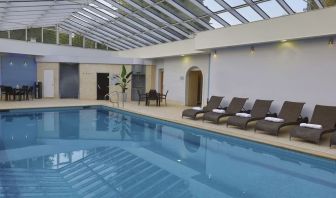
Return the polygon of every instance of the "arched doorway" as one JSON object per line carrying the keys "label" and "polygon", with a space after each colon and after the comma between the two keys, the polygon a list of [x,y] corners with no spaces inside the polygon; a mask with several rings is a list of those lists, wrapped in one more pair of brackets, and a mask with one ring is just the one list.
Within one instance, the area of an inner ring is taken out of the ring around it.
{"label": "arched doorway", "polygon": [[201,69],[197,67],[192,67],[187,71],[186,78],[186,105],[189,106],[198,106],[202,105],[202,99],[203,81],[203,77]]}

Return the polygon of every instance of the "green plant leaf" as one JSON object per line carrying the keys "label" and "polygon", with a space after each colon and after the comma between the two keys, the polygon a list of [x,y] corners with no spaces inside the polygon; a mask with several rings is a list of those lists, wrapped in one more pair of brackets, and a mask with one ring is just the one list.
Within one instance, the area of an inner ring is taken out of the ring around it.
{"label": "green plant leaf", "polygon": [[134,72],[130,72],[126,75],[126,79],[128,79],[133,73]]}
{"label": "green plant leaf", "polygon": [[122,65],[122,71],[120,76],[122,77],[120,78],[124,78],[126,75],[126,69],[124,65]]}

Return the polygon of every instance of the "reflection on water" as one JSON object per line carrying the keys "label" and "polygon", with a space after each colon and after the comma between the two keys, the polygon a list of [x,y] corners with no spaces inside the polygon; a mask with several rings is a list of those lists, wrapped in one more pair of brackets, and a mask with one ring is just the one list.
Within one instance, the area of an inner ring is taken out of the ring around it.
{"label": "reflection on water", "polygon": [[[18,169],[54,171],[44,174],[51,174],[69,181],[67,185],[79,192],[79,197],[100,192],[107,192],[114,196],[127,197],[136,194],[140,197],[166,196],[172,197],[209,197],[333,197],[336,192],[336,162],[328,160],[242,140],[235,138],[206,133],[204,131],[120,112],[102,108],[80,109],[73,109],[39,110],[39,112],[16,112],[0,113],[1,118],[0,127],[0,176],[10,170],[15,174]],[[86,190],[78,191],[82,184],[99,184],[99,190],[95,191]],[[26,150],[30,151],[30,157],[24,154]],[[85,180],[92,173],[91,179]],[[44,147],[44,152],[38,150]],[[20,183],[14,184],[20,188]],[[2,185],[8,180],[3,180]]]}

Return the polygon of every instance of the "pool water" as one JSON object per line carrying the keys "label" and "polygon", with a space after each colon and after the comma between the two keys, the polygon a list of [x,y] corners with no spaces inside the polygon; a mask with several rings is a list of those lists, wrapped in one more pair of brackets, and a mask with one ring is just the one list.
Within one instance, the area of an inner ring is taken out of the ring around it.
{"label": "pool water", "polygon": [[97,197],[150,198],[159,197],[176,198],[180,197],[215,198],[236,197],[261,198],[284,197],[307,198],[336,198],[336,161],[325,159],[236,138],[217,134],[207,131],[155,119],[100,106],[85,107],[17,110],[12,110],[0,113],[0,197]]}

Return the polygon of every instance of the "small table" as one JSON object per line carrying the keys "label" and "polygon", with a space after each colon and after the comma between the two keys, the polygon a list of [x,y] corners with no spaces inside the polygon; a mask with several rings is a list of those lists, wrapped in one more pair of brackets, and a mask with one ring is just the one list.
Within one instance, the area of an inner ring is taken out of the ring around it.
{"label": "small table", "polygon": [[160,98],[160,93],[157,93],[156,96],[151,95],[150,97],[149,93],[146,93],[146,104],[145,102],[146,106],[149,106],[150,104],[150,100],[155,100],[156,102],[156,106],[160,106],[161,101],[160,100],[161,96]]}

